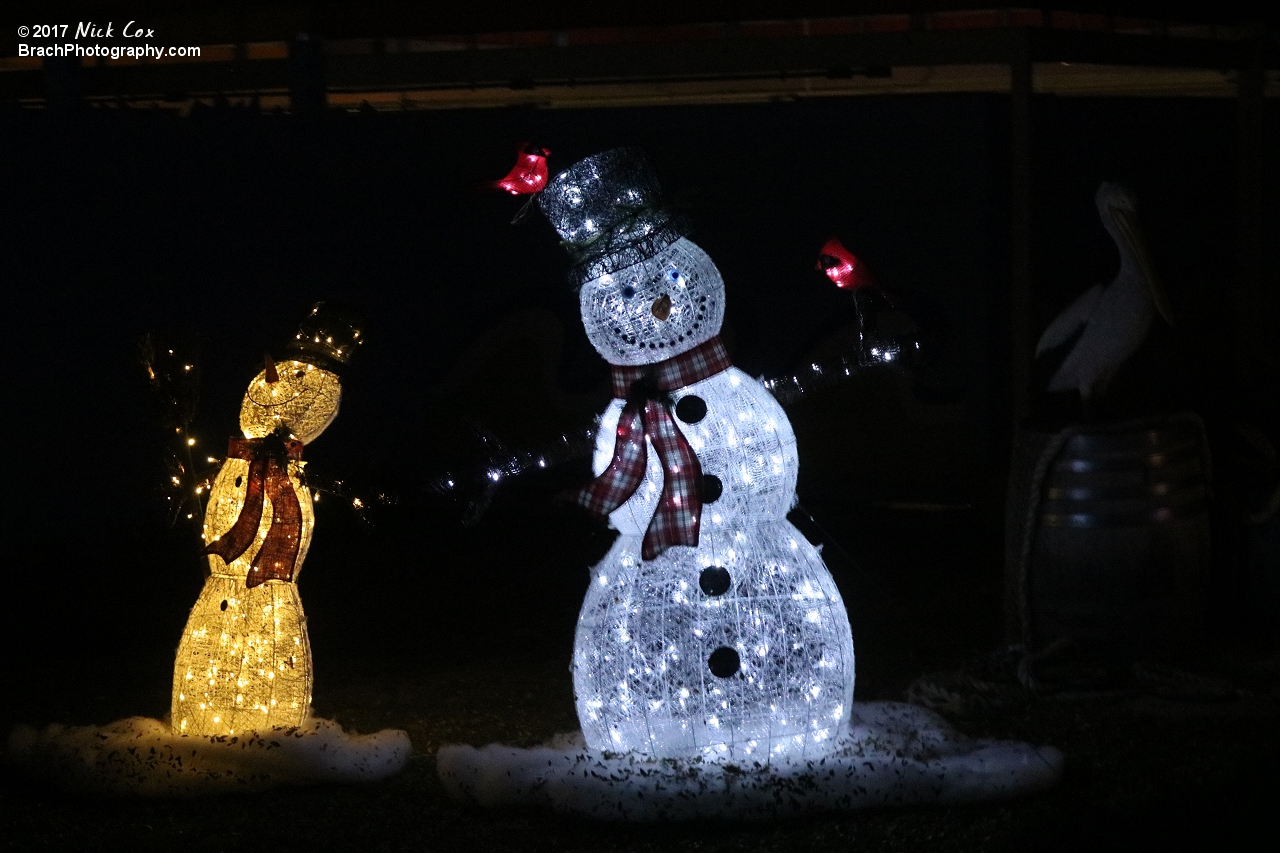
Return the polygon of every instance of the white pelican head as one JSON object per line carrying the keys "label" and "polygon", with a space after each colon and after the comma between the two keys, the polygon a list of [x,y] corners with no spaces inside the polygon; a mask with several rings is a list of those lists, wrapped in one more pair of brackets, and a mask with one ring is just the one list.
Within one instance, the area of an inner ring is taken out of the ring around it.
{"label": "white pelican head", "polygon": [[1138,220],[1136,195],[1126,186],[1116,183],[1103,181],[1096,194],[1095,202],[1104,227],[1115,241],[1120,252],[1121,266],[1120,277],[1132,275],[1138,278],[1159,314],[1172,327],[1174,323],[1172,308],[1157,275]]}

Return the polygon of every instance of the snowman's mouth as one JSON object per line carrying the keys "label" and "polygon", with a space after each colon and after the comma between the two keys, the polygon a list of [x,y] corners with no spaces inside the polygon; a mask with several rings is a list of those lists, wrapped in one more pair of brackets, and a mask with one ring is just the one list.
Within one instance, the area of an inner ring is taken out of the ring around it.
{"label": "snowman's mouth", "polygon": [[293,404],[304,397],[316,394],[316,389],[305,384],[297,385],[282,389],[280,382],[255,386],[249,397],[255,405],[265,408],[271,408]]}
{"label": "snowman's mouth", "polygon": [[[656,342],[640,343],[637,336],[629,333],[620,326],[611,326],[611,330],[618,340],[629,346],[636,347],[641,350],[659,351],[678,347],[700,330],[705,319],[708,305],[708,297],[704,295],[698,297],[696,304],[697,315],[689,329]],[[660,321],[670,321],[674,312],[676,320],[681,313],[671,302],[670,297],[664,294],[653,303],[649,312]],[[663,310],[664,316],[659,316],[659,310]],[[665,306],[660,305],[665,299]]]}
{"label": "snowman's mouth", "polygon": [[296,404],[300,400],[315,396],[322,387],[321,373],[311,365],[296,361],[284,361],[274,365],[276,369],[276,381],[270,381],[265,373],[249,385],[247,398],[256,406],[267,409]]}

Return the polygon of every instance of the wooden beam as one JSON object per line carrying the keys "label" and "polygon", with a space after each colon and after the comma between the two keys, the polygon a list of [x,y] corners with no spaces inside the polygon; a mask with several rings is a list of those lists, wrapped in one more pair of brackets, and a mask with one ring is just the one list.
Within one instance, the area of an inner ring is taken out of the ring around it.
{"label": "wooden beam", "polygon": [[[1042,28],[1027,30],[1032,62],[1062,62],[1175,68],[1229,68],[1238,65],[1242,52],[1242,41],[1233,39],[1211,39],[1097,32],[1086,32]],[[1276,52],[1272,49],[1270,59],[1274,67]]]}

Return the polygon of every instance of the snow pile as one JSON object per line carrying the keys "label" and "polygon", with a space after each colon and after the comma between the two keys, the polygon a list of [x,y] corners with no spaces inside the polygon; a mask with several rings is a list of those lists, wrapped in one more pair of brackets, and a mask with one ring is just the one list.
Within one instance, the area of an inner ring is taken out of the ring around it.
{"label": "snow pile", "polygon": [[706,818],[771,818],[820,811],[925,803],[951,804],[1004,798],[1044,790],[1054,785],[1061,776],[1063,757],[1057,749],[1005,741],[974,740],[961,735],[933,712],[903,703],[857,703],[853,707],[849,730],[823,759],[780,759],[769,764],[720,762],[704,759],[653,759],[634,753],[599,752],[586,748],[580,736],[563,736],[542,747],[522,749],[496,744],[478,748],[461,745],[442,746],[438,756],[438,772],[451,795],[490,807],[523,804],[543,805],[562,812],[597,818],[628,820],[660,820]]}
{"label": "snow pile", "polygon": [[404,768],[412,748],[406,731],[388,729],[372,735],[349,735],[335,722],[311,717],[297,728],[277,728],[231,736],[184,736],[174,734],[169,724],[151,718],[133,717],[102,726],[68,727],[55,724],[41,732],[29,726],[19,726],[9,734],[8,760],[64,788],[103,794],[149,796],[186,796],[259,791],[279,786],[372,781],[382,779]]}

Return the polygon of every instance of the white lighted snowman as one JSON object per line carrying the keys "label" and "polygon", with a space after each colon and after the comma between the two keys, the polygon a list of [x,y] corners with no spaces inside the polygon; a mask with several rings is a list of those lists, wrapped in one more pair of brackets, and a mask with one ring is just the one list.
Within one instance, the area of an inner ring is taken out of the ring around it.
{"label": "white lighted snowman", "polygon": [[820,757],[847,728],[854,687],[854,657],[849,622],[839,593],[817,551],[784,517],[793,504],[798,465],[794,435],[780,406],[761,385],[731,365],[718,336],[726,304],[723,279],[707,254],[686,238],[686,221],[661,205],[660,190],[640,150],[616,149],[587,158],[557,176],[537,198],[572,256],[584,325],[592,345],[613,367],[614,399],[603,415],[594,460],[595,481],[574,495],[579,504],[608,517],[621,536],[594,570],[578,622],[572,666],[578,715],[589,747],[604,750],[634,750],[656,758],[696,756],[728,759]]}
{"label": "white lighted snowman", "polygon": [[348,315],[323,304],[315,306],[286,350],[251,381],[238,417],[244,439],[232,438],[227,457],[211,489],[203,527],[210,574],[188,620],[175,660],[171,721],[175,733],[195,735],[234,735],[245,731],[301,725],[309,715],[312,691],[312,664],[306,621],[296,582],[312,538],[314,519],[311,493],[302,478],[302,448],[316,439],[338,414],[341,391],[339,372],[361,341],[360,331]]}

